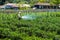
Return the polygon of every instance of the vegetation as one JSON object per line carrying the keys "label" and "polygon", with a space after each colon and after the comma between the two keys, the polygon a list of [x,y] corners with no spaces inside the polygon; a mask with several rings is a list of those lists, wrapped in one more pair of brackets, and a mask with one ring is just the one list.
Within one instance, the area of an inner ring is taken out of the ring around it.
{"label": "vegetation", "polygon": [[34,4],[40,2],[45,3],[43,2],[47,2],[51,4],[57,4],[55,5],[60,4],[60,0],[1,0],[0,3],[3,4],[5,2],[16,3],[21,3],[19,4],[23,3],[24,5],[24,3],[29,4]]}
{"label": "vegetation", "polygon": [[[42,12],[38,13],[34,13],[36,14],[32,13],[30,13],[35,15],[39,17],[38,18],[34,20],[22,20],[24,19],[18,20],[17,14],[13,13],[14,14],[8,14],[4,13],[6,14],[0,13],[0,40],[60,40],[60,12],[51,12],[53,13],[45,12],[40,13]],[[26,15],[24,12],[22,15]]]}
{"label": "vegetation", "polygon": [[0,0],[0,5],[3,5],[5,2],[5,0]]}

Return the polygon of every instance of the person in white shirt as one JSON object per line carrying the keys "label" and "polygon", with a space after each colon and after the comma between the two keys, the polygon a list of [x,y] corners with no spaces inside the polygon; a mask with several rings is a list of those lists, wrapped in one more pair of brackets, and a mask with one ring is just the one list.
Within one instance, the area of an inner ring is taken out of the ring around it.
{"label": "person in white shirt", "polygon": [[18,18],[20,21],[21,17],[21,12],[19,12],[18,14]]}

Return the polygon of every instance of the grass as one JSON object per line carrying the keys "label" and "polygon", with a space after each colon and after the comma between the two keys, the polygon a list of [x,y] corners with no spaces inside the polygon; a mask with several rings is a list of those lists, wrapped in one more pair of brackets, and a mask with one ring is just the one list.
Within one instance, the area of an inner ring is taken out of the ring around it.
{"label": "grass", "polygon": [[0,13],[0,37],[1,35],[0,39],[3,40],[57,40],[55,39],[60,40],[60,12],[55,12],[57,13],[53,12],[49,13],[51,12],[39,12],[35,13],[28,13],[30,14],[26,13],[22,13],[21,16],[26,15],[34,15],[39,17],[34,20],[22,20],[24,19],[18,20],[17,14],[12,13],[14,14],[8,14],[4,13],[6,14]]}

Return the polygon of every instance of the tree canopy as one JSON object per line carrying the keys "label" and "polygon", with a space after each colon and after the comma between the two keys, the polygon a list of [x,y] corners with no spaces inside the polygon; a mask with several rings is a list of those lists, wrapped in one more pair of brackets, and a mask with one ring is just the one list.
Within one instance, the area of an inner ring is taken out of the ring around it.
{"label": "tree canopy", "polygon": [[38,2],[42,3],[41,2],[45,3],[43,2],[48,2],[52,4],[57,4],[55,5],[60,4],[60,0],[0,0],[0,4],[2,4],[7,1],[13,3],[25,3],[30,4],[34,4]]}
{"label": "tree canopy", "polygon": [[50,0],[50,3],[58,5],[59,3],[60,5],[60,0]]}
{"label": "tree canopy", "polygon": [[6,0],[0,0],[0,5],[3,5],[5,1]]}

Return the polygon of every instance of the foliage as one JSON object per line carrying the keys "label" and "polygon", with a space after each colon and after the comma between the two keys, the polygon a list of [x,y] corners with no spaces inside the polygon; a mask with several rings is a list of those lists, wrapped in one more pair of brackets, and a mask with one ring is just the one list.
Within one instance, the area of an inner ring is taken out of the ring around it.
{"label": "foliage", "polygon": [[1,4],[2,4],[7,1],[13,3],[18,3],[23,4],[21,3],[26,4],[24,3],[29,4],[31,4],[32,5],[39,2],[41,3],[42,1],[42,3],[47,2],[51,4],[57,4],[55,5],[60,4],[60,0],[1,0],[0,3]]}
{"label": "foliage", "polygon": [[[6,14],[0,13],[0,40],[58,40],[56,39],[60,40],[60,15],[59,17],[60,13],[60,12],[55,13],[57,12],[52,12],[51,15],[49,12],[47,16],[46,14],[48,13],[45,12],[40,13],[42,12],[38,13],[40,12],[36,13],[35,14],[34,13],[30,13],[30,14],[34,14],[35,15],[39,17],[38,18],[34,20],[22,20],[24,19],[18,20],[18,19],[17,15],[15,13],[9,14],[7,14],[5,13]],[[22,15],[26,15],[24,12]],[[50,15],[49,17],[49,13]],[[59,14],[59,15],[58,16],[58,14]],[[57,16],[56,17],[56,15],[57,15]]]}
{"label": "foliage", "polygon": [[0,5],[3,5],[5,1],[6,0],[0,0]]}

